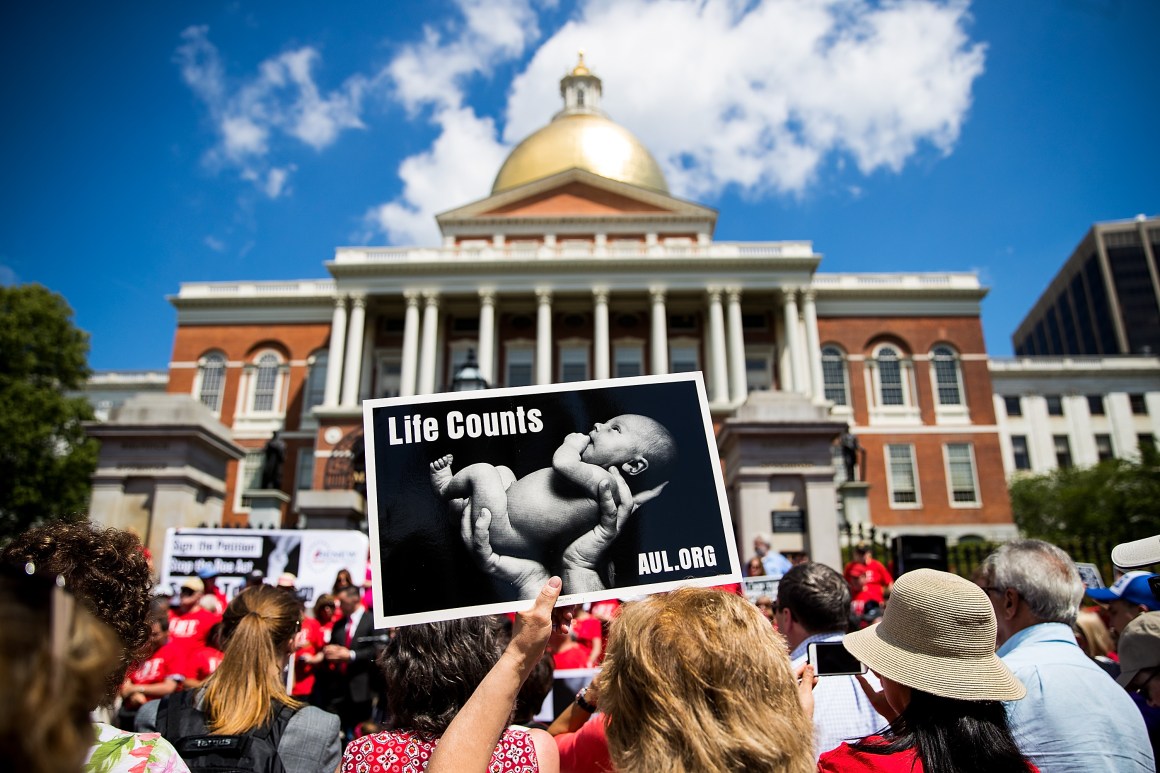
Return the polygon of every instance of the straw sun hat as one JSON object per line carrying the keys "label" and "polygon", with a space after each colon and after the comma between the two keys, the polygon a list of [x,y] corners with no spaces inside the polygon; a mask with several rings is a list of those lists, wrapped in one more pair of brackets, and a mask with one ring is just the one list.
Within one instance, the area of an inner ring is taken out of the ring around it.
{"label": "straw sun hat", "polygon": [[902,575],[895,584],[881,622],[877,625],[845,636],[843,642],[846,649],[882,676],[901,684],[939,696],[965,700],[1019,700],[1026,695],[1024,686],[995,654],[996,624],[993,608],[984,592],[975,584],[952,574],[928,569],[918,569]]}

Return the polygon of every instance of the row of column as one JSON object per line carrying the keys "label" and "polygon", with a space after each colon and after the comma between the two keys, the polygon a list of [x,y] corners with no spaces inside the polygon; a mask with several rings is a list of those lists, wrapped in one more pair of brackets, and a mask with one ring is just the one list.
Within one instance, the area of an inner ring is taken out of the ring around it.
{"label": "row of column", "polygon": [[[712,403],[743,402],[748,390],[740,288],[709,287],[708,291],[707,372]],[[781,389],[818,397],[824,392],[814,291],[810,288],[801,289],[802,307],[800,318],[795,287],[781,288],[785,353],[782,360]],[[324,406],[357,407],[362,373],[367,299],[361,294],[349,298],[349,316],[346,297],[336,298],[332,322]],[[405,300],[400,396],[435,393],[439,335],[439,294],[407,292]],[[535,384],[553,383],[552,290],[536,290],[537,326],[535,353]],[[666,289],[650,288],[650,373],[667,374],[669,365]],[[478,357],[482,377],[495,384],[496,298],[494,289],[479,290],[480,303]],[[611,349],[609,331],[609,289],[593,289],[594,315],[593,377],[600,380],[611,376]],[[799,340],[803,327],[806,341]]]}

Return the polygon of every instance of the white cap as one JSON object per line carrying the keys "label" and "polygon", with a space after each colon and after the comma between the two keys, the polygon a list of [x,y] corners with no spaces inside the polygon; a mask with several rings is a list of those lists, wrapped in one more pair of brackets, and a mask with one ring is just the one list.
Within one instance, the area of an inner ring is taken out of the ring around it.
{"label": "white cap", "polygon": [[1150,537],[1116,545],[1111,552],[1111,558],[1114,564],[1123,568],[1146,566],[1160,562],[1160,534]]}

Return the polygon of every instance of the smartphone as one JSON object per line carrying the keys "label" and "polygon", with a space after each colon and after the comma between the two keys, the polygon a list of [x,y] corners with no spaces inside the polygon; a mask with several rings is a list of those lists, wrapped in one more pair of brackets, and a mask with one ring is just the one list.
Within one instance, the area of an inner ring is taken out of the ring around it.
{"label": "smartphone", "polygon": [[845,649],[841,642],[816,642],[808,645],[807,652],[808,662],[813,665],[815,672],[818,676],[863,674],[867,672],[867,667]]}

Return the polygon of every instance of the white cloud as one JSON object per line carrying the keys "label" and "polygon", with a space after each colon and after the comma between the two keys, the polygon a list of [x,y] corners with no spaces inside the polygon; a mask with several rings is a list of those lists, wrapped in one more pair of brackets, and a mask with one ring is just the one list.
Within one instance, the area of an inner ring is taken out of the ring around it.
{"label": "white cloud", "polygon": [[898,172],[924,143],[945,154],[954,147],[970,104],[972,83],[983,72],[984,45],[971,42],[965,29],[970,20],[966,0],[769,0],[747,3],[724,0],[592,0],[536,52],[526,69],[513,83],[504,138],[514,143],[546,122],[545,106],[558,103],[557,81],[563,64],[571,62],[578,47],[586,49],[586,60],[605,83],[604,107],[613,118],[635,132],[662,163],[674,192],[689,196],[714,195],[731,184],[751,193],[806,191],[826,158],[847,153],[864,175],[880,168]]}
{"label": "white cloud", "polygon": [[283,141],[291,138],[319,151],[332,144],[344,129],[364,128],[360,117],[361,103],[368,86],[367,78],[358,74],[347,79],[339,89],[322,95],[314,79],[313,70],[319,59],[318,51],[308,46],[289,51],[261,62],[256,75],[236,82],[228,78],[216,47],[209,40],[207,26],[187,28],[182,34],[183,42],[175,54],[183,79],[206,106],[220,141],[206,154],[206,162],[214,168],[235,167],[242,179],[250,181],[270,198],[276,198],[289,192],[288,179],[295,166],[287,163],[275,165],[269,156],[291,144]]}
{"label": "white cloud", "polygon": [[221,240],[211,235],[208,235],[203,238],[203,243],[211,250],[218,253],[224,252],[226,248],[226,244]]}
{"label": "white cloud", "polygon": [[433,217],[438,212],[479,197],[487,188],[508,151],[498,138],[493,118],[479,115],[464,103],[465,80],[474,75],[490,75],[496,65],[519,57],[539,35],[536,14],[527,0],[458,0],[462,18],[442,31],[428,26],[421,41],[402,50],[385,70],[394,94],[413,117],[429,108],[431,123],[439,128],[439,134],[429,149],[404,160],[398,170],[404,186],[402,194],[393,201],[373,207],[365,214],[366,240],[379,231],[394,243],[437,244],[438,230]]}
{"label": "white cloud", "polygon": [[7,265],[0,263],[0,286],[16,286],[20,281],[18,274],[14,269]]}

